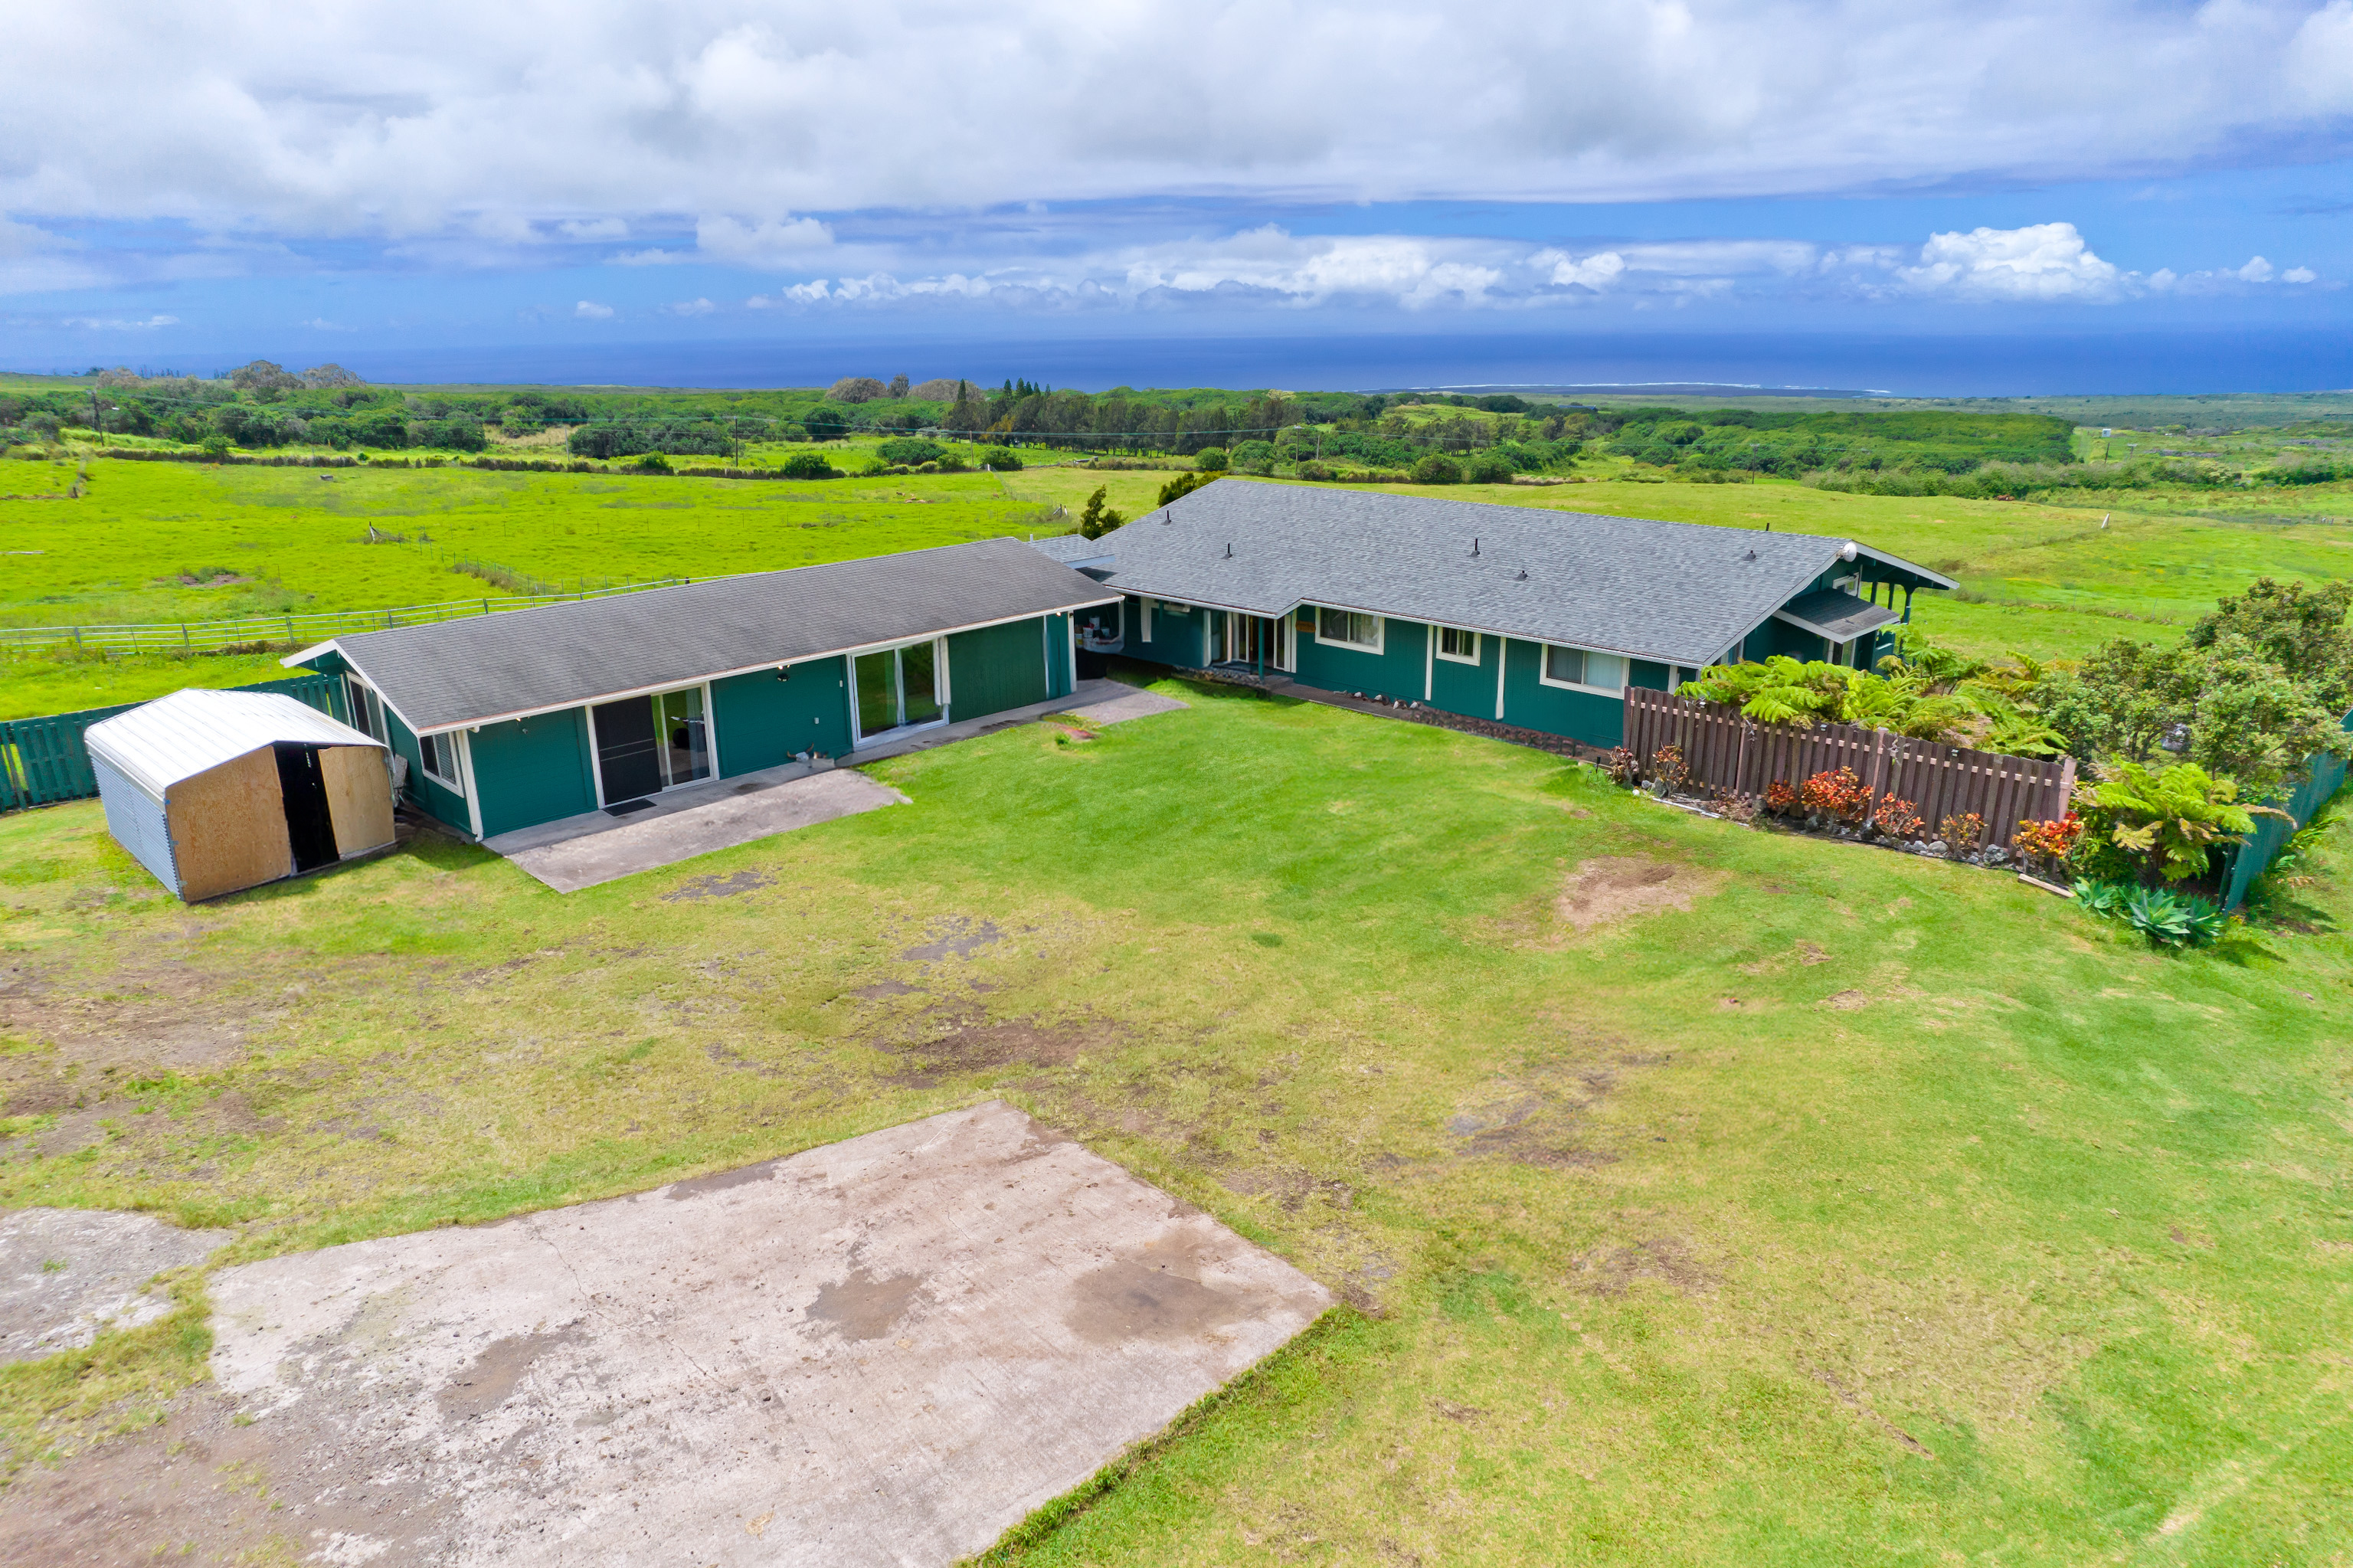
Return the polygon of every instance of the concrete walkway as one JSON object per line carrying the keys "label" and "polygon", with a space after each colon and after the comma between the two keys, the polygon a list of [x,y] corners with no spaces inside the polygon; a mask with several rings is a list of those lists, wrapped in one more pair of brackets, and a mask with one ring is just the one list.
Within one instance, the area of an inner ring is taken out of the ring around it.
{"label": "concrete walkway", "polygon": [[615,819],[599,812],[572,837],[511,849],[493,840],[485,842],[558,893],[568,893],[844,816],[905,802],[905,796],[854,769],[826,769],[786,780],[754,785],[747,792],[732,791],[679,809]]}
{"label": "concrete walkway", "polygon": [[618,1199],[282,1256],[216,1274],[212,1372],[261,1446],[254,1466],[284,1505],[270,1516],[308,1561],[461,1565],[943,1567],[988,1546],[1002,1531],[1291,1339],[1331,1303],[1325,1287],[1208,1217],[1001,1103],[992,1102],[779,1160]]}
{"label": "concrete walkway", "polygon": [[1108,680],[1082,681],[1070,696],[948,725],[860,748],[847,758],[793,764],[666,790],[624,815],[593,811],[487,838],[482,842],[557,892],[572,892],[807,826],[904,801],[906,798],[854,769],[863,764],[948,744],[1063,712],[1103,725],[1188,705]]}

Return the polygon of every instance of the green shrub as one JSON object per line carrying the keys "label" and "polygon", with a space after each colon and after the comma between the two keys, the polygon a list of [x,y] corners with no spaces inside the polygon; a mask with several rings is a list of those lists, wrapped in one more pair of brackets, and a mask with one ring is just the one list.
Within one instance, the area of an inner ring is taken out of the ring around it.
{"label": "green shrub", "polygon": [[1276,451],[1272,443],[1263,440],[1254,440],[1240,443],[1234,450],[1232,457],[1233,466],[1247,471],[1263,473],[1271,471],[1276,461]]}
{"label": "green shrub", "polygon": [[1461,482],[1462,470],[1454,460],[1440,453],[1432,452],[1424,455],[1412,466],[1411,476],[1413,482],[1425,485],[1441,485]]}
{"label": "green shrub", "polygon": [[926,439],[913,437],[899,437],[883,440],[877,448],[878,454],[885,462],[913,467],[935,461],[941,457],[944,450],[939,443]]}
{"label": "green shrub", "polygon": [[809,480],[823,480],[841,477],[840,471],[834,468],[823,453],[811,450],[792,453],[780,466],[780,471],[789,478]]}
{"label": "green shrub", "polygon": [[1225,449],[1215,447],[1203,448],[1196,454],[1195,462],[1197,470],[1206,472],[1221,472],[1229,468],[1229,454]]}
{"label": "green shrub", "polygon": [[983,466],[998,472],[1019,471],[1023,466],[1022,459],[1011,449],[1002,446],[993,446],[983,449],[978,454],[978,460]]}
{"label": "green shrub", "polygon": [[1179,498],[1214,481],[1219,476],[1216,472],[1181,473],[1164,484],[1159,491],[1155,504],[1155,508],[1165,508]]}
{"label": "green shrub", "polygon": [[1499,452],[1490,450],[1472,457],[1463,467],[1463,477],[1467,482],[1484,484],[1504,484],[1512,482],[1515,469],[1509,458]]}

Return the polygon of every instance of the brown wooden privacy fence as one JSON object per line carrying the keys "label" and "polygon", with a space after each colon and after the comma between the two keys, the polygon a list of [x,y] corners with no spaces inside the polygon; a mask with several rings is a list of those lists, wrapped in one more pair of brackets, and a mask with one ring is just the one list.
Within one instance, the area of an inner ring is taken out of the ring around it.
{"label": "brown wooden privacy fence", "polygon": [[2043,760],[1981,751],[1834,723],[1804,729],[1746,720],[1736,707],[1630,686],[1625,693],[1625,744],[1647,770],[1656,751],[1671,744],[1680,747],[1693,784],[1760,798],[1777,779],[1794,786],[1819,773],[1849,767],[1876,796],[1892,794],[1913,803],[1932,836],[1947,816],[1978,815],[1984,821],[1984,844],[2010,846],[2021,821],[2057,819],[2066,812],[2075,780],[2075,759]]}

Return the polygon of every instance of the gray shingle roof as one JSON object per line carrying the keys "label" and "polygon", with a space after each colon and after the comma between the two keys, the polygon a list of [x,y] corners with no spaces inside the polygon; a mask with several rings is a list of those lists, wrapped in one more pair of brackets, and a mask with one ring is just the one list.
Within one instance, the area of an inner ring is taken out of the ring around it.
{"label": "gray shingle roof", "polygon": [[[1843,539],[1337,489],[1222,479],[1093,542],[1069,535],[1033,546],[1125,592],[1274,617],[1310,602],[1696,667],[1711,661],[1841,562]],[[1955,587],[1948,577],[1858,546],[1865,573],[1920,586]]]}
{"label": "gray shingle roof", "polygon": [[705,581],[671,588],[340,638],[333,643],[412,726],[426,731],[568,706],[627,693],[691,683],[712,676],[957,629],[1103,603],[1113,595],[1018,540],[1001,539]]}

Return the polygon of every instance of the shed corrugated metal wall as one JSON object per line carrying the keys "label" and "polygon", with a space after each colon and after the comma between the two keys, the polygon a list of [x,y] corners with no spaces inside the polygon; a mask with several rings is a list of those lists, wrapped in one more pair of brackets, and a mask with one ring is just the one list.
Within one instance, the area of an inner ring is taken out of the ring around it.
{"label": "shed corrugated metal wall", "polygon": [[171,841],[165,801],[148,794],[107,761],[91,756],[88,763],[104,808],[111,834],[175,895],[182,892],[182,883]]}

